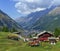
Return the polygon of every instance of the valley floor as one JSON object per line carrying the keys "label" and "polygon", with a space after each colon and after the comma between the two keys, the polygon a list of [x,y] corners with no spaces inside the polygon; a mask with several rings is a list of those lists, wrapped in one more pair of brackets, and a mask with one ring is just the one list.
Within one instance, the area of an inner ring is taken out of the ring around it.
{"label": "valley floor", "polygon": [[60,51],[60,41],[59,43],[58,41],[56,45],[51,45],[48,43],[42,42],[42,45],[41,43],[39,47],[31,47],[26,44],[29,44],[22,41],[23,40],[18,41],[14,41],[14,40],[7,39],[8,34],[12,34],[8,32],[9,33],[4,32],[0,32],[0,51]]}

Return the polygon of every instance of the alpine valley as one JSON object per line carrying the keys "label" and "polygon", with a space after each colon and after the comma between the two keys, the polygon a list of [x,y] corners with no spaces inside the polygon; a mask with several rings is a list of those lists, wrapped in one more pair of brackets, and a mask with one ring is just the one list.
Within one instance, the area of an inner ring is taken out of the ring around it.
{"label": "alpine valley", "polygon": [[[42,30],[54,31],[55,28],[59,28],[60,26],[60,6],[55,7],[54,5],[54,7],[52,6],[51,8],[45,9],[45,10],[32,13],[25,17],[21,17],[16,20],[16,23],[17,21],[20,25],[21,23],[21,25],[24,29],[31,30],[35,30],[44,31]],[[21,21],[22,20],[24,21]]]}

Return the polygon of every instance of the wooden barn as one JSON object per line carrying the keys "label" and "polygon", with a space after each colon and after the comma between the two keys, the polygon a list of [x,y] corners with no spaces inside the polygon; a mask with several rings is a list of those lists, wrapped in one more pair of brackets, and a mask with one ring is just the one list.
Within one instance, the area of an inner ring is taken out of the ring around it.
{"label": "wooden barn", "polygon": [[48,41],[48,37],[53,37],[54,35],[50,32],[44,31],[40,33],[37,35],[39,41]]}

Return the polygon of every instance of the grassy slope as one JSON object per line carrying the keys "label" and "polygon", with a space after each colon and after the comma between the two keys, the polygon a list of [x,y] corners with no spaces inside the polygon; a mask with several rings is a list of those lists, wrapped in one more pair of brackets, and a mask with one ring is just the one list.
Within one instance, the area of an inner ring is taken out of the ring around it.
{"label": "grassy slope", "polygon": [[60,42],[59,42],[55,45],[53,46],[48,43],[42,43],[43,45],[41,47],[41,45],[38,47],[31,47],[26,44],[28,43],[23,43],[23,41],[22,40],[18,41],[11,40],[7,39],[7,35],[12,33],[0,32],[0,51],[60,51]]}
{"label": "grassy slope", "polygon": [[0,32],[0,51],[5,51],[11,48],[17,47],[22,45],[23,44],[22,40],[18,41],[14,41],[14,40],[7,39],[8,34],[13,34],[11,33],[7,32],[9,33],[4,32]]}

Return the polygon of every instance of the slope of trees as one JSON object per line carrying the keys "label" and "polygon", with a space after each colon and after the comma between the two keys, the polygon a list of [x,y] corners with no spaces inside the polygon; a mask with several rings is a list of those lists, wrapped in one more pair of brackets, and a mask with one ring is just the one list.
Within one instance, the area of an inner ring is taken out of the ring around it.
{"label": "slope of trees", "polygon": [[16,32],[17,31],[14,27],[10,29],[8,27],[4,26],[2,27],[0,27],[0,31],[5,32]]}
{"label": "slope of trees", "polygon": [[56,28],[54,32],[55,37],[58,37],[60,34],[60,28]]}

